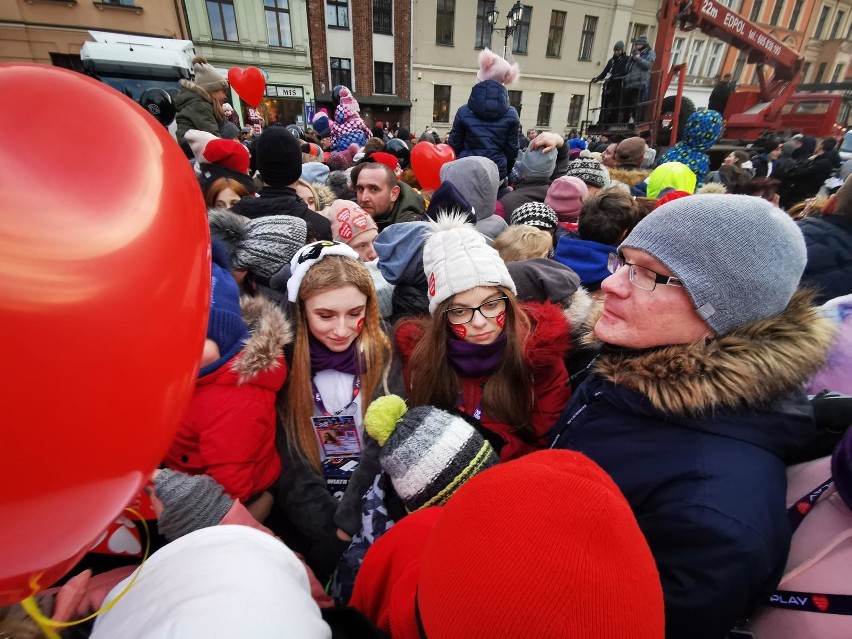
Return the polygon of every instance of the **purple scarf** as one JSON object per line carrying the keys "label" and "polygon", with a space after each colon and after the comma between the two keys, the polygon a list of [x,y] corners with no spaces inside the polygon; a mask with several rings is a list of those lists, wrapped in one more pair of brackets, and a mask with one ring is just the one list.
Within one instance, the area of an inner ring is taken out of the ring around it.
{"label": "purple scarf", "polygon": [[502,361],[505,353],[507,339],[504,331],[492,344],[477,344],[465,342],[454,338],[449,339],[447,345],[447,357],[463,377],[470,377],[474,378],[488,376],[496,370]]}
{"label": "purple scarf", "polygon": [[358,360],[357,339],[352,343],[348,349],[342,352],[333,352],[323,345],[320,341],[309,335],[309,349],[312,373],[327,370],[332,370],[353,375],[357,375],[360,370]]}

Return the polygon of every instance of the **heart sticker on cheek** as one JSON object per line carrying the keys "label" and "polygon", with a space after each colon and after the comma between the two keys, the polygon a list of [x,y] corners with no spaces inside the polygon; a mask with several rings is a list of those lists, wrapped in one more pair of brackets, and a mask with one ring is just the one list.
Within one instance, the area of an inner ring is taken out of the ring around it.
{"label": "heart sticker on cheek", "polygon": [[500,313],[499,313],[496,319],[497,324],[502,328],[504,328],[506,319],[505,318],[505,311],[504,311]]}
{"label": "heart sticker on cheek", "polygon": [[451,327],[452,332],[459,338],[463,340],[466,336],[467,332],[465,324],[452,324]]}
{"label": "heart sticker on cheek", "polygon": [[356,325],[356,329],[358,333],[360,333],[363,327],[363,326],[365,319],[364,317],[361,317],[358,321]]}

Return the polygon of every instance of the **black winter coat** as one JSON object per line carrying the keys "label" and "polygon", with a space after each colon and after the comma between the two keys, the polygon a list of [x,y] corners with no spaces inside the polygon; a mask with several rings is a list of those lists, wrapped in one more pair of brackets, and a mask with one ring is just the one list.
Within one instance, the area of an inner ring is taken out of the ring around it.
{"label": "black winter coat", "polygon": [[258,197],[245,197],[232,207],[233,212],[251,219],[275,215],[289,215],[303,219],[307,224],[309,236],[313,236],[317,240],[332,240],[331,226],[329,220],[322,215],[310,210],[294,189],[287,187],[279,187],[265,186]]}
{"label": "black winter coat", "polygon": [[848,214],[834,214],[823,217],[806,218],[798,223],[804,236],[807,249],[807,263],[800,284],[816,289],[817,293],[817,303],[822,303],[839,296],[852,294],[852,212]]}
{"label": "black winter coat", "polygon": [[789,185],[786,197],[782,202],[782,206],[791,206],[801,201],[816,195],[824,183],[840,165],[840,158],[836,149],[822,154],[813,159],[802,160],[787,171],[786,176]]}
{"label": "black winter coat", "polygon": [[509,103],[507,89],[495,80],[488,80],[474,85],[468,103],[458,109],[448,141],[458,157],[479,156],[489,158],[497,164],[500,180],[504,179],[511,170],[518,152],[518,135],[520,124],[518,113]]}

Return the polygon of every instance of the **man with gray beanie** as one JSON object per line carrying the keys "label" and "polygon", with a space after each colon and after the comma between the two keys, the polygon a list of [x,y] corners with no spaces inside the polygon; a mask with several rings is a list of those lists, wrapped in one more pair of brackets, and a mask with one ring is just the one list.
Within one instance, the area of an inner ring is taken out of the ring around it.
{"label": "man with gray beanie", "polygon": [[607,470],[627,498],[655,557],[665,595],[666,638],[723,639],[736,622],[769,597],[782,575],[790,542],[790,527],[787,520],[785,460],[814,437],[813,417],[801,384],[822,366],[834,329],[813,307],[811,294],[797,290],[806,260],[805,243],[797,226],[786,214],[761,198],[730,195],[698,195],[667,202],[642,220],[609,258],[612,275],[603,281],[603,313],[592,331],[600,350],[589,376],[579,387],[551,433],[551,447],[579,450]]}
{"label": "man with gray beanie", "polygon": [[531,202],[544,202],[557,161],[557,149],[552,147],[549,151],[543,148],[528,148],[527,150],[520,152],[515,166],[521,178],[514,185],[512,191],[504,195],[500,200],[502,204],[507,218],[511,218],[513,211],[522,205]]}

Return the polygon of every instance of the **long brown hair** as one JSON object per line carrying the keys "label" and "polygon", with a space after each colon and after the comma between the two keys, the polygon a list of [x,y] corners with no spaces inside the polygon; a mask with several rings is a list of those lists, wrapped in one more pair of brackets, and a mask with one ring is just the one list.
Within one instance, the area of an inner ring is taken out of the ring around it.
{"label": "long brown hair", "polygon": [[[509,425],[522,437],[532,436],[533,432],[529,422],[532,400],[532,376],[525,355],[525,344],[530,332],[530,323],[528,317],[520,307],[514,294],[506,287],[494,287],[507,298],[506,319],[504,329],[507,339],[505,355],[500,365],[488,378],[483,388],[482,401],[483,412],[493,418]],[[410,387],[409,402],[411,406],[431,405],[447,410],[457,408],[461,389],[459,376],[447,359],[447,341],[452,338],[445,313],[452,305],[452,297],[439,304],[431,317],[414,320],[419,325],[421,338],[415,347],[407,363]]]}
{"label": "long brown hair", "polygon": [[205,194],[205,202],[208,209],[216,207],[216,201],[220,193],[226,189],[230,189],[241,198],[250,195],[245,186],[233,179],[232,178],[218,178],[209,185]]}
{"label": "long brown hair", "polygon": [[280,397],[279,409],[288,439],[316,470],[320,471],[320,454],[311,419],[315,407],[311,386],[311,368],[309,346],[309,330],[305,308],[305,301],[318,294],[351,285],[367,296],[364,325],[360,334],[355,341],[356,347],[362,354],[361,388],[362,416],[367,409],[384,375],[389,362],[391,350],[389,340],[381,328],[380,317],[373,280],[367,268],[356,260],[342,256],[328,256],[313,265],[306,273],[300,285],[294,316],[295,333],[292,362],[287,383]]}

